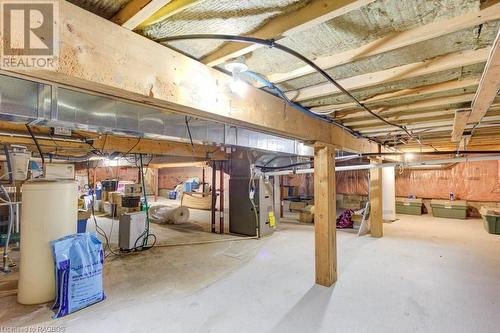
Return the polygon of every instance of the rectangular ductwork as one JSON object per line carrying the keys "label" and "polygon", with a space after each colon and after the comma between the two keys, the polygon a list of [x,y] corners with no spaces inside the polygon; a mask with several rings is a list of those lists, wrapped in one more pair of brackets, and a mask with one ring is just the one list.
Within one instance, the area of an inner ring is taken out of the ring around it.
{"label": "rectangular ductwork", "polygon": [[165,110],[87,92],[73,90],[63,87],[35,82],[0,74],[0,119],[10,121],[48,126],[59,126],[67,128],[122,135],[137,136],[187,142],[189,140],[188,125],[194,142],[198,143],[244,147],[297,155],[312,156],[313,152],[312,148],[298,141],[206,120],[192,118]]}

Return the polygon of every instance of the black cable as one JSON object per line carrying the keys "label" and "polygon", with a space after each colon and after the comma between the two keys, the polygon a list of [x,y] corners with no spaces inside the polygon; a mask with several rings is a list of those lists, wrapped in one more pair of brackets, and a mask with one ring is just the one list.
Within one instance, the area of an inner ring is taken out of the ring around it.
{"label": "black cable", "polygon": [[289,168],[306,165],[311,165],[315,162],[311,161],[306,161],[308,162],[301,162],[287,165],[275,167],[267,166],[255,165],[255,167],[260,169],[264,171],[271,170],[278,170],[282,169]]}
{"label": "black cable", "polygon": [[38,142],[38,141],[32,131],[29,125],[30,124],[25,124],[26,127],[36,146],[39,153],[41,157],[42,163],[42,168],[45,164],[45,161],[44,156],[42,152],[41,148]]}
{"label": "black cable", "polygon": [[124,157],[132,151],[133,149],[137,147],[137,146],[140,142],[142,138],[140,136],[137,141],[127,152],[122,154],[122,157]]}
{"label": "black cable", "polygon": [[263,77],[256,73],[251,71],[247,71],[242,73],[252,78],[265,85],[269,89],[277,94],[281,98],[291,106],[300,111],[306,114],[311,117],[327,122],[336,126],[348,132],[355,137],[358,138],[362,137],[370,141],[380,143],[370,137],[364,136],[358,132],[334,120],[330,117],[324,115],[320,115],[313,112],[310,109],[290,100],[286,95],[284,91],[279,88],[271,82],[267,80]]}
{"label": "black cable", "polygon": [[103,145],[101,151],[101,156],[104,152],[105,146],[107,140],[108,134],[106,134],[104,140]]}
{"label": "black cable", "polygon": [[[147,201],[147,196],[145,184],[145,180],[143,168],[144,168],[142,154],[139,154],[140,166],[141,181],[143,190],[144,199],[146,210],[146,227],[143,233],[141,233],[135,241],[134,246],[132,250],[137,250],[142,251],[151,249],[156,243],[157,239],[155,234],[149,232],[149,226],[150,221],[149,216],[149,209]],[[153,244],[148,246],[148,240],[152,236],[154,239]],[[138,241],[142,238],[142,245],[137,245]]]}
{"label": "black cable", "polygon": [[362,103],[354,96],[334,79],[324,70],[306,57],[294,50],[278,43],[273,39],[262,39],[253,37],[218,34],[193,34],[189,35],[185,35],[165,37],[154,40],[159,43],[182,40],[205,39],[212,39],[263,45],[269,47],[278,49],[291,55],[297,58],[313,68],[320,74],[336,87],[344,94],[350,98],[361,108],[375,117],[387,124],[398,128],[402,130],[413,139],[415,139],[419,142],[418,138],[415,138],[412,133],[409,132],[405,126],[396,124],[389,121],[380,116]]}
{"label": "black cable", "polygon": [[79,136],[79,137],[83,139],[84,143],[88,145],[92,148],[93,148],[94,152],[101,153],[101,151],[94,146],[90,141],[94,141],[91,139],[89,139],[86,137],[77,132],[75,132],[73,133]]}
{"label": "black cable", "polygon": [[193,154],[194,152],[194,145],[190,129],[188,116],[185,116],[185,122],[189,137],[192,148]]}
{"label": "black cable", "polygon": [[[94,200],[92,200],[92,206],[91,204],[92,211],[96,232],[103,237],[105,241],[105,245],[103,248],[104,256],[105,258],[109,256],[110,253],[118,256],[121,254],[113,251],[110,244],[110,241],[104,230],[99,226],[95,215],[94,202]],[[107,255],[106,253],[106,249],[109,249],[109,253]]]}

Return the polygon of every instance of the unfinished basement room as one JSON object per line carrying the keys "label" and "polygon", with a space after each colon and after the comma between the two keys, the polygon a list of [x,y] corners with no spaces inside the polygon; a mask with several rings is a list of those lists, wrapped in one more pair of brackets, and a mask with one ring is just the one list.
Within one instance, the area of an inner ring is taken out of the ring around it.
{"label": "unfinished basement room", "polygon": [[500,325],[500,0],[0,0],[0,311],[0,332],[170,332],[403,333],[410,332],[499,333]]}

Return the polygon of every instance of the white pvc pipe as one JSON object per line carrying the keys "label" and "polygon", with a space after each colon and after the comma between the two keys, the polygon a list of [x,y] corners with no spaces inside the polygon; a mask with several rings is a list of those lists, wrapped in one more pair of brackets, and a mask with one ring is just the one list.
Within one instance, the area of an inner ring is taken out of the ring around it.
{"label": "white pvc pipe", "polygon": [[[394,167],[402,165],[406,167],[416,166],[421,165],[429,165],[444,164],[461,162],[474,161],[500,160],[500,155],[496,155],[490,156],[458,157],[445,159],[441,159],[421,161],[401,162],[391,163],[373,164],[369,164],[346,166],[335,167],[335,171],[365,170],[376,168],[381,168]],[[285,170],[270,172],[266,172],[265,175],[270,176],[281,175],[314,173],[314,168],[309,168],[305,169],[289,170]]]}

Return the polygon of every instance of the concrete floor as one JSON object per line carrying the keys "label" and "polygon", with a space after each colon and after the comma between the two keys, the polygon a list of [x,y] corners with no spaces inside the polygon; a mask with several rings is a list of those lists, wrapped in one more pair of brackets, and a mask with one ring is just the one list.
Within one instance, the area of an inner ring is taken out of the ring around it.
{"label": "concrete floor", "polygon": [[5,297],[0,299],[0,324],[7,325],[63,326],[69,332],[146,332],[311,332],[500,332],[500,236],[486,234],[479,219],[464,221],[432,218],[428,216],[399,216],[399,221],[384,225],[385,238],[358,237],[350,231],[338,231],[339,281],[331,289],[314,285],[314,239],[311,225],[285,223],[273,236],[263,239],[154,249],[144,253],[107,262],[105,276],[107,300],[59,320],[51,320],[47,306],[23,307],[15,304],[15,299]]}

